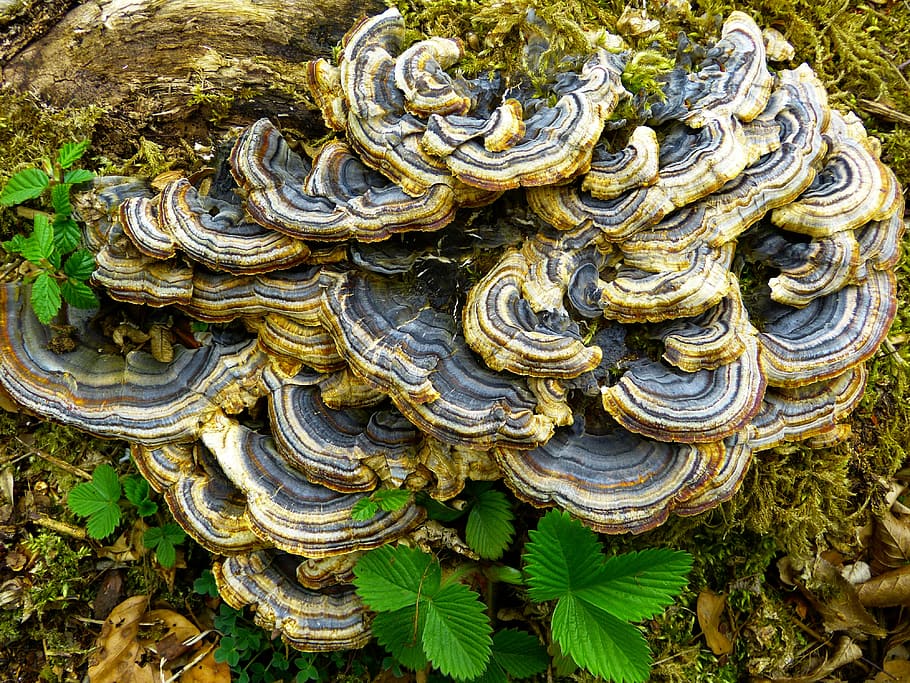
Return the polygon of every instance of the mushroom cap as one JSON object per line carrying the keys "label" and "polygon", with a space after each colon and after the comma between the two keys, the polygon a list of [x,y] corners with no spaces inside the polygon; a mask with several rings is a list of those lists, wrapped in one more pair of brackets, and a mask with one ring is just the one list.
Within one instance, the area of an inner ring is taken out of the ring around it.
{"label": "mushroom cap", "polygon": [[845,287],[836,292],[815,299],[801,309],[772,304],[764,314],[765,324],[759,338],[762,349],[762,359],[768,383],[773,386],[792,387],[814,383],[840,374],[871,357],[885,337],[896,312],[896,285],[894,273],[888,271],[872,271],[862,283]]}
{"label": "mushroom cap", "polygon": [[[561,428],[549,442],[533,450],[495,449],[494,454],[503,470],[506,482],[517,496],[535,505],[555,504],[570,512],[589,526],[602,533],[643,532],[662,524],[670,512],[685,504],[687,500],[711,489],[711,480],[725,465],[726,451],[723,442],[699,444],[674,444],[650,440],[620,429],[608,434],[598,435]],[[741,453],[730,453],[742,457],[749,457]]]}
{"label": "mushroom cap", "polygon": [[80,343],[74,351],[61,355],[47,349],[53,331],[38,322],[28,302],[28,290],[24,286],[9,284],[0,286],[0,383],[17,402],[48,418],[100,436],[125,439],[151,445],[195,440],[201,423],[210,415],[226,406],[239,409],[254,402],[259,395],[258,381],[265,359],[254,343],[244,341],[234,344],[214,344],[190,350],[177,345],[172,362],[162,363],[142,351],[133,351],[125,356],[99,352],[96,346]]}
{"label": "mushroom cap", "polygon": [[422,509],[412,504],[393,512],[381,511],[368,520],[352,519],[352,507],[364,496],[336,492],[307,480],[305,474],[288,463],[278,451],[271,437],[258,434],[234,421],[223,419],[210,421],[202,433],[202,440],[213,454],[225,475],[246,497],[248,518],[252,529],[266,542],[295,555],[318,558],[377,547],[406,533],[422,521],[424,514]]}
{"label": "mushroom cap", "polygon": [[766,384],[759,358],[759,347],[755,335],[743,337],[745,350],[736,360],[716,368],[685,372],[648,359],[636,361],[623,375],[617,384],[601,390],[604,408],[624,427],[631,431],[664,441],[690,443],[705,443],[719,441],[744,428],[760,408]]}
{"label": "mushroom cap", "polygon": [[237,610],[249,606],[253,607],[255,623],[266,629],[278,630],[284,640],[297,649],[308,651],[325,651],[363,647],[370,639],[366,609],[352,587],[335,590],[316,591],[305,587],[297,580],[295,566],[300,560],[271,549],[228,557],[220,562],[215,562],[213,569],[217,587],[223,599]]}
{"label": "mushroom cap", "polygon": [[[529,266],[523,254],[517,251],[507,253],[468,293],[463,315],[465,339],[474,351],[478,353],[489,367],[495,370],[504,370],[525,376],[569,378],[592,370],[600,364],[602,353],[597,346],[585,346],[576,329],[558,329],[533,312],[521,293],[522,282],[527,278]],[[569,318],[563,311],[563,319]]]}

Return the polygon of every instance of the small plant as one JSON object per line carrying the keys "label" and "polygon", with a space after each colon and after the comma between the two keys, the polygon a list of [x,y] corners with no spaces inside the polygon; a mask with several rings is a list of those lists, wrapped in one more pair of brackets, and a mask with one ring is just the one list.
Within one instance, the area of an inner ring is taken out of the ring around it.
{"label": "small plant", "polygon": [[81,241],[81,231],[73,216],[70,192],[73,186],[91,179],[94,175],[89,171],[72,167],[83,155],[88,145],[87,141],[63,144],[54,160],[42,159],[39,167],[28,168],[13,175],[0,193],[0,206],[14,206],[48,194],[52,212],[33,211],[33,229],[28,235],[18,234],[2,244],[8,253],[20,255],[32,265],[32,271],[26,277],[26,282],[32,282],[30,301],[35,314],[43,324],[48,324],[58,313],[64,301],[78,308],[92,308],[98,305],[98,300],[87,282],[94,269],[94,258],[90,251],[78,248]]}
{"label": "small plant", "polygon": [[[95,539],[103,539],[111,535],[119,525],[122,519],[121,496],[125,492],[126,500],[134,506],[139,517],[144,518],[155,515],[159,509],[158,504],[150,499],[151,490],[147,481],[139,476],[133,475],[124,480],[122,487],[116,471],[111,465],[101,464],[92,473],[92,481],[79,484],[68,493],[67,503],[71,511],[78,516],[87,517],[86,529],[89,536]],[[154,549],[157,561],[164,568],[172,568],[176,561],[176,546],[184,542],[186,533],[174,522],[167,522],[160,526],[150,526],[143,535],[143,544],[148,549]]]}
{"label": "small plant", "polygon": [[121,521],[122,512],[119,504],[122,492],[121,485],[116,470],[108,464],[97,466],[92,474],[92,481],[79,484],[72,488],[67,497],[67,503],[71,511],[78,516],[87,517],[86,528],[88,535],[95,539],[102,539],[112,534]]}
{"label": "small plant", "polygon": [[564,512],[552,511],[542,518],[525,549],[526,572],[530,598],[538,602],[556,601],[551,620],[552,635],[562,651],[593,674],[615,681],[644,681],[648,679],[651,664],[648,644],[639,629],[630,623],[652,617],[669,605],[685,584],[691,565],[691,556],[685,552],[666,549],[651,549],[606,557],[595,534]]}
{"label": "small plant", "polygon": [[[525,548],[525,581],[509,580],[527,585],[529,598],[537,602],[555,601],[551,621],[552,640],[565,656],[597,676],[616,681],[646,681],[651,665],[649,647],[640,630],[631,623],[652,617],[669,605],[685,584],[692,560],[687,553],[665,549],[653,549],[606,557],[595,533],[562,512],[552,511],[543,517]],[[458,580],[476,569],[470,565],[444,578],[440,562],[417,548],[385,546],[366,554],[355,566],[355,587],[367,606],[378,613],[371,626],[378,642],[402,665],[417,671],[431,665],[457,680],[487,682],[534,676],[547,668],[548,656],[536,638],[526,633],[507,629],[494,633],[480,596]],[[484,529],[472,547],[501,555],[513,534],[510,509],[506,497],[487,484],[473,487],[471,509],[477,516],[474,524]],[[518,574],[517,570],[498,565],[495,572],[483,571],[487,577]],[[448,514],[445,507],[435,512]]]}
{"label": "small plant", "polygon": [[[316,667],[316,654],[291,651],[280,641],[269,640],[259,626],[244,617],[242,612],[222,603],[214,620],[214,626],[222,635],[220,642],[214,653],[215,661],[226,663],[231,667],[232,679],[238,683],[270,683],[280,681],[299,683],[327,680],[325,667]],[[217,593],[213,573],[207,569],[194,583],[194,590],[200,594],[215,597]]]}
{"label": "small plant", "polygon": [[365,521],[372,518],[381,510],[388,512],[393,512],[401,509],[411,500],[411,491],[396,489],[378,489],[368,496],[358,500],[351,510],[351,518],[356,521]]}

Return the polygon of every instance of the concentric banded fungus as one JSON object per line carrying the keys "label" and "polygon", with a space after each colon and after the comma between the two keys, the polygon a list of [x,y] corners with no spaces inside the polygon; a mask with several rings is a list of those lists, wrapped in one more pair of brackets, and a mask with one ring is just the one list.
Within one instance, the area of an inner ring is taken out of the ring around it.
{"label": "concentric banded fungus", "polygon": [[258,551],[253,553],[229,557],[213,566],[219,592],[226,602],[237,610],[250,605],[254,609],[256,623],[267,629],[279,628],[285,640],[295,647],[310,651],[322,651],[363,647],[370,639],[366,610],[352,587],[340,591],[322,592],[307,589],[297,581],[295,566],[301,560],[276,551]]}
{"label": "concentric banded fungus", "polygon": [[455,340],[455,326],[451,316],[427,307],[423,298],[384,281],[351,272],[333,279],[323,294],[322,320],[335,339],[338,350],[356,372],[374,386],[386,393],[406,417],[423,430],[447,443],[486,448],[496,443],[531,448],[546,441],[552,433],[552,423],[542,415],[535,414],[535,401],[525,386],[485,369]]}
{"label": "concentric banded fungus", "polygon": [[172,363],[160,363],[146,353],[135,351],[125,357],[110,353],[99,353],[97,348],[83,343],[70,353],[59,355],[48,349],[50,330],[37,321],[21,286],[4,284],[0,289],[0,384],[19,403],[44,416],[101,436],[124,438],[150,445],[195,440],[201,423],[220,409],[238,411],[253,403],[261,393],[256,384],[266,359],[252,342],[246,341],[228,346],[212,345],[193,350],[177,347]]}
{"label": "concentric banded fungus", "polygon": [[[864,364],[881,344],[896,310],[895,268],[904,229],[902,192],[857,118],[830,111],[824,89],[808,66],[769,72],[760,30],[746,14],[732,13],[716,43],[679,50],[677,67],[660,80],[661,102],[624,91],[621,76],[628,52],[562,55],[549,83],[512,73],[467,79],[456,70],[462,46],[453,38],[410,38],[400,12],[392,9],[358,24],[346,36],[336,65],[322,58],[306,65],[306,84],[334,137],[306,162],[264,117],[239,133],[228,162],[239,190],[170,177],[156,196],[146,181],[101,178],[86,208],[88,246],[97,253],[94,281],[112,300],[169,309],[143,316],[130,306],[115,314],[129,326],[206,321],[211,327],[199,349],[174,348],[173,360],[161,364],[140,350],[124,354],[85,324],[74,352],[54,355],[19,286],[0,287],[0,388],[39,414],[96,434],[131,440],[136,462],[194,539],[228,558],[215,565],[219,589],[229,605],[254,605],[258,621],[301,649],[359,647],[369,638],[364,608],[348,585],[358,553],[419,530],[425,512],[414,504],[355,521],[352,508],[379,487],[401,488],[444,500],[459,495],[467,480],[505,479],[517,496],[536,505],[559,505],[601,532],[645,531],[675,514],[695,515],[734,495],[755,452],[797,439],[823,446],[843,437],[866,380]],[[526,57],[535,63],[547,26],[535,26]],[[613,108],[624,98],[632,110],[627,123]],[[502,193],[523,186],[526,202],[516,193],[487,209]]]}
{"label": "concentric banded fungus", "polygon": [[575,434],[570,430],[559,430],[547,444],[529,451],[498,448],[495,452],[508,483],[519,497],[537,505],[555,504],[568,510],[602,533],[642,532],[661,524],[674,509],[710,486],[711,480],[722,467],[726,454],[723,443],[689,444],[672,444],[649,440],[621,430],[607,435]]}
{"label": "concentric banded fungus", "polygon": [[141,252],[155,258],[166,259],[174,256],[178,248],[189,256],[192,260],[215,270],[224,270],[235,274],[264,272],[291,267],[305,261],[310,253],[309,248],[300,241],[250,222],[244,222],[242,207],[200,195],[187,179],[180,179],[166,185],[158,198],[156,210],[151,209],[153,200],[142,198],[128,199],[121,206],[120,217],[124,230]]}
{"label": "concentric banded fungus", "polygon": [[470,346],[481,355],[488,366],[495,370],[507,370],[521,375],[541,377],[574,377],[597,367],[603,355],[598,347],[585,347],[577,333],[550,328],[535,315],[521,295],[521,283],[527,276],[529,268],[524,256],[518,251],[505,256],[468,294],[465,306],[464,321],[465,336]]}
{"label": "concentric banded fungus", "polygon": [[247,515],[254,531],[263,539],[278,548],[297,555],[318,558],[376,547],[402,535],[419,523],[423,517],[423,510],[412,505],[395,512],[384,512],[364,521],[352,520],[351,509],[361,496],[342,494],[309,482],[301,472],[292,468],[277,451],[271,438],[257,434],[235,422],[223,418],[215,420],[203,430],[202,440],[212,452],[225,474],[247,498]]}
{"label": "concentric banded fungus", "polygon": [[703,370],[687,373],[647,360],[637,361],[621,378],[617,385],[602,388],[603,407],[628,430],[664,441],[691,443],[702,443],[718,441],[742,429],[759,410],[766,383],[759,362],[759,347],[755,336],[744,337],[745,350],[736,360],[712,370]]}
{"label": "concentric banded fungus", "polygon": [[289,147],[277,129],[265,118],[245,130],[235,144],[231,157],[232,171],[237,181],[247,194],[247,209],[254,220],[277,231],[303,239],[339,241],[353,237],[362,241],[381,240],[398,231],[440,229],[454,217],[455,203],[451,189],[443,184],[432,184],[415,198],[405,194],[399,187],[366,168],[341,142],[329,142],[316,158],[311,169]]}

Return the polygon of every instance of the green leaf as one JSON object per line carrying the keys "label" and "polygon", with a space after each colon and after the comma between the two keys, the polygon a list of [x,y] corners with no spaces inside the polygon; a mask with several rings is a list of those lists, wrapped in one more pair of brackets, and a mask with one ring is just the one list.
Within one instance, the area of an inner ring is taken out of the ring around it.
{"label": "green leaf", "polygon": [[156,550],[156,558],[163,567],[169,568],[174,566],[176,559],[176,546],[185,540],[185,533],[176,523],[168,523],[160,527],[150,527],[143,536],[143,543],[147,548]]}
{"label": "green leaf", "polygon": [[559,598],[586,587],[596,585],[605,579],[603,568],[603,550],[594,533],[573,519],[565,512],[553,510],[540,519],[537,530],[530,532],[530,540],[525,547],[526,570],[528,574],[529,595],[534,600],[540,602]]}
{"label": "green leaf", "polygon": [[384,546],[366,553],[354,567],[355,578],[354,582],[357,592],[368,606],[375,611],[392,611],[416,604],[420,595],[433,595],[438,591],[441,578],[441,570],[438,562],[430,555],[416,548]]}
{"label": "green leaf", "polygon": [[461,517],[465,514],[465,510],[455,509],[437,501],[424,492],[418,492],[416,499],[417,503],[426,509],[428,519],[444,522],[450,522]]}
{"label": "green leaf", "polygon": [[53,224],[54,232],[54,248],[58,254],[65,254],[76,248],[82,238],[81,231],[78,224],[69,216],[62,216],[58,213],[54,218]]}
{"label": "green leaf", "polygon": [[40,196],[48,185],[49,181],[48,175],[40,169],[34,168],[29,168],[15,174],[10,178],[0,194],[0,205],[9,206],[20,204],[30,199]]}
{"label": "green leaf", "polygon": [[67,497],[67,505],[74,514],[88,518],[87,529],[89,536],[98,539],[105,538],[113,532],[120,520],[121,512],[118,504],[121,494],[121,487],[115,470],[109,465],[99,465],[93,472],[92,481],[79,484],[70,491]]}
{"label": "green leaf", "polygon": [[43,213],[36,213],[34,219],[34,228],[32,233],[23,241],[22,256],[36,265],[41,265],[43,260],[50,259],[54,249],[54,229],[47,215]]}
{"label": "green leaf", "polygon": [[637,552],[630,552],[608,558],[603,566],[604,578],[596,585],[577,591],[575,595],[622,619],[629,621],[638,621],[652,617],[673,602],[674,598],[686,584],[692,561],[691,555],[682,551],[658,548],[652,548]]}
{"label": "green leaf", "polygon": [[491,655],[493,660],[513,678],[527,678],[541,673],[546,670],[549,662],[549,657],[545,649],[536,637],[524,631],[513,629],[503,629],[493,635]]}
{"label": "green leaf", "polygon": [[490,488],[490,484],[476,488],[474,502],[469,512],[465,532],[465,539],[470,547],[485,559],[496,560],[501,557],[510,544],[515,532],[512,522],[513,515],[508,498],[500,491]]}
{"label": "green leaf", "polygon": [[357,501],[351,508],[351,518],[355,521],[366,521],[374,517],[379,510],[379,506],[370,497],[366,496]]}
{"label": "green leaf", "polygon": [[207,569],[194,581],[193,586],[194,592],[200,595],[212,597],[218,597],[217,585],[215,581],[213,572]]}
{"label": "green leaf", "polygon": [[78,142],[67,142],[61,147],[58,153],[57,162],[62,169],[67,169],[74,163],[82,157],[89,144],[89,140],[83,140]]}
{"label": "green leaf", "polygon": [[567,654],[578,664],[597,676],[617,682],[629,681],[635,682],[648,680],[650,672],[650,652],[646,641],[638,629],[606,612],[573,596],[566,596],[558,602],[552,618],[552,633],[562,649]]}
{"label": "green leaf", "polygon": [[41,324],[49,324],[59,311],[61,306],[61,290],[57,282],[46,272],[40,272],[31,287],[31,302],[32,308]]}
{"label": "green leaf", "polygon": [[71,215],[73,211],[70,199],[70,185],[64,183],[62,184],[56,184],[51,187],[51,203],[56,214],[62,216],[67,217]]}
{"label": "green leaf", "polygon": [[64,270],[65,274],[72,278],[79,280],[86,280],[90,278],[95,268],[94,254],[86,249],[82,249],[71,254],[64,264]]}
{"label": "green leaf", "polygon": [[83,169],[73,169],[66,172],[64,176],[64,183],[72,185],[80,184],[89,181],[96,176],[93,172]]}
{"label": "green leaf", "polygon": [[421,629],[415,604],[393,611],[378,613],[371,624],[371,629],[378,642],[390,652],[400,664],[414,670],[423,669],[427,664],[427,659],[423,651],[420,635]]}
{"label": "green leaf", "polygon": [[27,241],[24,235],[20,234],[15,234],[11,240],[5,241],[2,244],[3,248],[10,254],[21,254],[22,251]]}
{"label": "green leaf", "polygon": [[406,506],[411,498],[411,492],[406,490],[396,489],[380,489],[373,492],[370,497],[383,511],[392,512],[400,510]]}
{"label": "green leaf", "polygon": [[98,308],[99,301],[91,288],[85,282],[75,281],[71,279],[64,282],[61,286],[61,293],[64,299],[71,305],[77,308],[86,309]]}
{"label": "green leaf", "polygon": [[130,476],[123,483],[124,493],[126,497],[137,509],[137,514],[141,517],[147,517],[156,513],[158,509],[158,504],[149,499],[150,489],[148,482],[140,476]]}
{"label": "green leaf", "polygon": [[140,476],[135,476],[126,477],[123,483],[123,492],[128,501],[134,505],[138,505],[143,501],[148,499],[150,494],[150,487],[147,481]]}
{"label": "green leaf", "polygon": [[478,594],[459,582],[452,582],[445,585],[434,595],[421,598],[417,608],[424,613],[424,624],[422,639],[424,651],[430,661],[443,673],[458,679],[468,679],[476,677],[483,673],[487,666],[491,653],[490,623]]}

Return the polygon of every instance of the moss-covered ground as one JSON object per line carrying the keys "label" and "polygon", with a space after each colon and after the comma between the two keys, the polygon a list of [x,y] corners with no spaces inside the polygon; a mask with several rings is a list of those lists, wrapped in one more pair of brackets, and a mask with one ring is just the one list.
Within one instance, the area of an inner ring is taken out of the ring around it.
{"label": "moss-covered ground", "polygon": [[[615,550],[666,545],[688,550],[695,558],[689,587],[673,609],[646,626],[655,660],[653,681],[742,681],[750,677],[793,674],[831,648],[835,633],[826,633],[818,611],[779,566],[807,566],[823,555],[846,563],[869,558],[867,529],[873,515],[885,509],[888,487],[906,473],[910,433],[910,266],[906,260],[898,267],[899,307],[888,341],[871,362],[867,392],[851,421],[852,435],[836,447],[813,449],[798,444],[758,454],[739,493],[723,506],[693,519],[676,518],[642,536],[604,539]],[[107,600],[141,593],[201,618],[216,605],[191,589],[209,563],[207,553],[189,543],[181,549],[176,571],[164,570],[126,535],[119,543],[86,541],[81,525],[64,506],[67,492],[100,462],[113,462],[124,475],[129,471],[122,444],[97,441],[23,413],[1,412],[0,427],[0,680],[82,681]],[[665,23],[662,32],[634,45],[637,50],[675,45],[678,30],[694,34],[715,33],[721,18],[735,8],[750,13],[760,25],[778,28],[797,50],[794,65],[806,60],[826,83],[833,106],[858,112],[869,130],[882,140],[882,159],[894,169],[905,188],[910,186],[910,5],[904,0],[751,0],[747,2],[700,0],[689,6],[668,2],[646,8]],[[566,54],[585,42],[586,32],[617,21],[627,5],[614,0],[398,0],[411,25],[429,33],[462,37],[468,52],[462,67],[470,74],[492,68],[521,69],[523,37],[536,30],[534,15],[550,25],[552,55]],[[55,151],[64,140],[93,139],[88,165],[97,169],[122,168],[151,176],[175,163],[175,153],[164,156],[153,135],[132,142],[132,159],[106,157],[106,112],[97,108],[53,110],[32,97],[0,89],[0,184],[15,170]],[[732,644],[728,652],[715,655],[707,645],[696,612],[696,597],[707,589],[727,597],[722,621]],[[383,659],[374,649],[318,661],[340,677],[364,681],[378,675]],[[859,636],[863,658],[830,674],[829,680],[871,680],[881,663],[886,639]],[[4,240],[24,227],[12,211],[0,210],[0,235]],[[642,86],[663,65],[644,58],[635,77]],[[529,508],[517,508],[527,527],[538,514]],[[9,278],[13,259],[0,255],[1,268]],[[121,529],[128,531],[138,520],[128,515]],[[113,584],[107,598],[98,587]],[[875,613],[887,627],[889,614]],[[218,105],[231,106],[227,95]]]}

